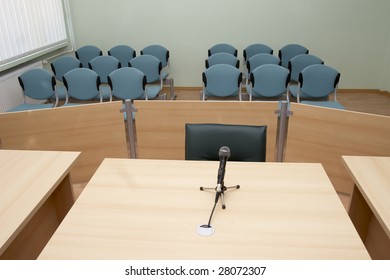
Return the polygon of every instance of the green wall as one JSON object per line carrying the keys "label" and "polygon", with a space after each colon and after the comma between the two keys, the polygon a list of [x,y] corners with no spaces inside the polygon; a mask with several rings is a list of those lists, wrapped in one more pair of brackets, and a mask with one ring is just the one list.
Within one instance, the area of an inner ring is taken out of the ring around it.
{"label": "green wall", "polygon": [[171,70],[176,86],[201,86],[201,77],[208,48],[216,43],[223,42],[236,46],[241,57],[243,49],[250,44],[259,42],[267,44],[273,48],[275,53],[286,43],[299,43],[308,47],[312,53],[321,57],[325,63],[338,69],[341,73],[340,88],[361,89],[378,89],[390,91],[390,2],[386,0],[272,0],[160,0],[69,0],[76,45],[94,44],[98,46],[106,53],[109,48],[117,44],[128,44],[138,51],[149,44],[162,44],[171,51]]}

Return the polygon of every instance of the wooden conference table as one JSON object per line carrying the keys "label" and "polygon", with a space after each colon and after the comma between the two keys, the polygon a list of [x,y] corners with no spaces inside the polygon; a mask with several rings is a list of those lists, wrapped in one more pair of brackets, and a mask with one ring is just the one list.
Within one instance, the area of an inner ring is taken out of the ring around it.
{"label": "wooden conference table", "polygon": [[26,151],[16,150],[0,150],[0,259],[36,259],[74,202],[69,173],[75,161],[79,157],[79,152]]}
{"label": "wooden conference table", "polygon": [[368,251],[373,259],[390,259],[390,157],[347,156],[342,156],[343,160],[355,183],[355,187],[352,195],[351,204],[349,212],[351,218]]}
{"label": "wooden conference table", "polygon": [[230,190],[225,193],[226,210],[218,203],[211,224],[215,230],[214,234],[205,237],[197,233],[197,227],[202,224],[207,224],[215,200],[215,191],[200,191],[199,186],[216,187],[218,162],[213,161],[147,160],[136,159],[105,159],[39,257],[39,259],[176,259],[183,260],[202,259],[370,259],[368,254],[323,168],[320,164],[290,163],[265,163],[227,162],[225,181],[226,186],[240,184],[240,189]]}

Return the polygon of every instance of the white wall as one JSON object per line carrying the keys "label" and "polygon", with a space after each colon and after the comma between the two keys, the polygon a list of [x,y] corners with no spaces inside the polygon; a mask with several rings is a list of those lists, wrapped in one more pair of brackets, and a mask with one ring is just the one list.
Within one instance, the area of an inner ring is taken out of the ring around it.
{"label": "white wall", "polygon": [[341,88],[390,90],[390,18],[387,14],[390,10],[390,1],[386,0],[262,0],[114,0],[70,0],[76,43],[77,47],[87,44],[95,44],[105,52],[111,47],[117,44],[129,44],[138,51],[149,44],[160,44],[167,47],[171,54],[171,70],[177,86],[201,86],[201,77],[208,48],[216,43],[223,42],[236,46],[241,57],[243,49],[250,44],[259,42],[267,44],[273,48],[275,53],[286,43],[299,43],[308,47],[311,53],[318,55],[328,64],[338,69],[341,73]]}
{"label": "white wall", "polygon": [[390,32],[388,36],[387,49],[386,54],[384,60],[384,64],[383,66],[384,68],[382,73],[381,86],[380,88],[389,92],[390,92]]}

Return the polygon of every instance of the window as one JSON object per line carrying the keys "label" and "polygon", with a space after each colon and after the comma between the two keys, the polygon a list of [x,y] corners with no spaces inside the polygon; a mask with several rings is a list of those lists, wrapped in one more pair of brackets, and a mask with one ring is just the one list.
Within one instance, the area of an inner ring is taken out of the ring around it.
{"label": "window", "polygon": [[62,47],[66,47],[68,42],[65,17],[62,0],[0,0],[0,71],[6,69]]}

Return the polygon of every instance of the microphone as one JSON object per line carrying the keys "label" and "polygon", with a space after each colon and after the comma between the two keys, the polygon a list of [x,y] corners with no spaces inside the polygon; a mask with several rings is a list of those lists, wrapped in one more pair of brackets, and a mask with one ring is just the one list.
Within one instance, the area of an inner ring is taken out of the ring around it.
{"label": "microphone", "polygon": [[[230,187],[225,187],[224,182],[226,163],[230,156],[230,149],[226,146],[222,146],[219,151],[219,160],[220,160],[217,179],[217,187],[215,187],[216,194],[215,198],[215,202],[212,210],[207,224],[203,224],[197,227],[197,232],[201,235],[206,236],[210,235],[214,233],[214,229],[211,225],[211,220],[213,216],[214,212],[220,196],[222,196],[222,209],[225,209],[226,207],[224,203],[224,191],[231,188],[239,189],[241,187],[238,185]],[[213,188],[208,188],[200,187],[200,190],[211,189]]]}
{"label": "microphone", "polygon": [[230,148],[226,146],[224,146],[220,148],[219,152],[219,156],[220,162],[218,172],[217,179],[216,196],[215,201],[217,204],[220,194],[222,191],[224,184],[224,180],[226,164],[227,161],[230,156]]}

